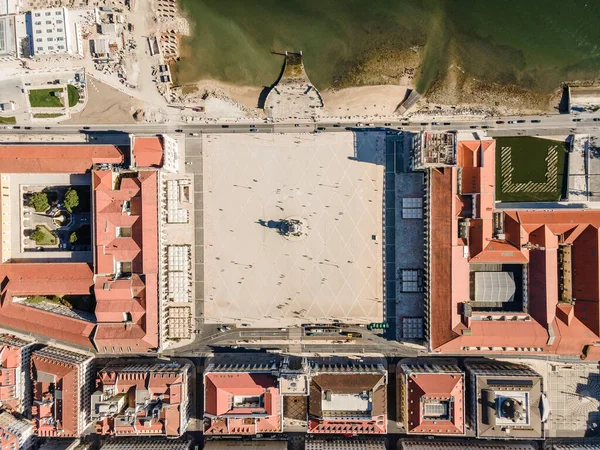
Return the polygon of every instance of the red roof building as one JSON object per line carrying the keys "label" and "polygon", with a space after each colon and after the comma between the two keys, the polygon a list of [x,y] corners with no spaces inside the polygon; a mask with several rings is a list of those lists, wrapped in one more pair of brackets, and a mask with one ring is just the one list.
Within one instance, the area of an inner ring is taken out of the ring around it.
{"label": "red roof building", "polygon": [[219,366],[209,365],[204,374],[204,435],[254,435],[260,433],[282,433],[283,410],[278,377],[272,373],[268,368],[264,370],[249,371],[237,366]]}
{"label": "red roof building", "polygon": [[19,447],[17,438],[14,434],[9,432],[3,428],[0,428],[0,450],[17,450]]}
{"label": "red roof building", "polygon": [[147,168],[160,168],[163,164],[163,144],[161,138],[157,136],[151,137],[138,137],[134,136],[131,140],[132,152],[132,159],[134,167]]}
{"label": "red roof building", "polygon": [[123,155],[115,145],[85,145],[0,145],[0,173],[84,173],[90,170],[94,164],[123,164]]}
{"label": "red roof building", "polygon": [[353,365],[344,367],[323,365],[317,365],[311,372],[310,389],[308,409],[308,432],[313,433],[354,435],[361,434],[385,434],[387,430],[387,371],[382,365],[370,366]]}
{"label": "red roof building", "polygon": [[91,402],[92,418],[96,423],[96,433],[104,435],[129,436],[134,435],[147,435],[177,437],[183,434],[188,424],[190,415],[191,381],[191,364],[169,363],[158,363],[154,364],[139,364],[124,366],[113,365],[105,368],[98,372],[96,382],[96,390],[92,395]]}
{"label": "red roof building", "polygon": [[[143,353],[158,347],[158,177],[157,171],[121,172],[104,170],[92,170],[95,256],[94,271],[86,263],[0,263],[0,326],[39,334],[87,348],[95,348],[102,353]],[[123,156],[117,147],[110,145],[82,145],[16,146],[0,146],[1,173],[85,173],[96,164],[123,164]],[[33,308],[20,301],[29,296],[76,295],[90,295],[93,291],[97,304],[94,318],[63,315],[39,308]]]}
{"label": "red roof building", "polygon": [[69,317],[30,307],[16,300],[29,296],[38,295],[89,295],[93,284],[93,273],[89,265],[85,263],[5,263],[0,265],[0,325],[9,329],[16,329],[31,333],[41,334],[50,338],[73,343],[81,347],[94,348],[89,338],[94,329],[94,323]]}
{"label": "red roof building", "polygon": [[429,200],[427,266],[429,285],[427,296],[429,345],[432,351],[446,353],[477,352],[539,352],[572,355],[598,359],[600,352],[596,351],[600,332],[600,211],[567,209],[561,210],[499,210],[495,208],[495,140],[459,141],[457,151],[457,166],[428,169],[427,179]]}
{"label": "red roof building", "polygon": [[32,415],[36,434],[41,437],[79,437],[89,423],[90,417],[89,407],[92,376],[92,356],[77,353],[53,347],[46,347],[31,354],[31,377],[33,384],[33,398]]}
{"label": "red roof building", "polygon": [[108,353],[117,351],[140,353],[158,347],[158,174],[154,171],[119,174],[109,171],[95,171],[93,175],[95,214],[95,286],[97,328],[94,333],[93,340],[99,352]]}
{"label": "red roof building", "polygon": [[29,375],[29,369],[30,355],[34,343],[6,334],[0,334],[0,406],[5,409],[17,412],[29,416],[29,407],[31,396],[30,391],[31,385]]}
{"label": "red roof building", "polygon": [[398,365],[399,396],[400,400],[399,410],[402,422],[407,433],[412,434],[443,435],[464,435],[465,431],[464,384],[465,386],[464,374],[455,363],[429,362],[421,360],[403,361]]}

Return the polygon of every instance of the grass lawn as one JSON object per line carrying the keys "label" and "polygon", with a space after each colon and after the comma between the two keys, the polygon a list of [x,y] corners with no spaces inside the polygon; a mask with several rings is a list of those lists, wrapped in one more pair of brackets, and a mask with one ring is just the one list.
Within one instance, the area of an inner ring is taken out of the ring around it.
{"label": "grass lawn", "polygon": [[54,89],[45,89],[31,90],[29,93],[29,97],[30,103],[32,107],[63,107],[62,100],[54,95],[53,93],[62,92],[62,89],[52,88]]}
{"label": "grass lawn", "polygon": [[[544,139],[533,137],[506,137],[496,139],[496,199],[500,201],[513,202],[559,201],[563,195],[563,191],[566,186],[564,179],[567,173],[567,151],[565,142],[556,140]],[[545,160],[555,152],[557,157],[551,164]],[[506,169],[512,167],[512,173],[503,175],[503,167]],[[512,190],[506,185],[512,185],[513,189]],[[546,177],[549,172],[551,177]]]}
{"label": "grass lawn", "polygon": [[16,118],[13,116],[9,116],[11,117],[0,117],[0,124],[16,124]]}
{"label": "grass lawn", "polygon": [[68,85],[67,87],[68,95],[68,99],[69,107],[73,107],[78,104],[79,99],[79,95],[78,91],[76,87],[72,85]]}
{"label": "grass lawn", "polygon": [[48,228],[42,225],[38,225],[37,227],[36,225],[36,231],[41,231],[44,237],[43,239],[36,242],[36,245],[43,246],[53,246],[57,244],[57,240],[56,236],[53,235]]}
{"label": "grass lawn", "polygon": [[59,113],[36,113],[38,114],[33,114],[33,117],[36,118],[54,118],[63,116],[65,114]]}

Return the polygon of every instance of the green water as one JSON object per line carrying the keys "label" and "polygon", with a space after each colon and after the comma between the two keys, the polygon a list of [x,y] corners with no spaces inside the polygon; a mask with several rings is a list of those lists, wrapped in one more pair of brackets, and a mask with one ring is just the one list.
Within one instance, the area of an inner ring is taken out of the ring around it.
{"label": "green water", "polygon": [[[515,84],[544,93],[553,89],[563,80],[600,78],[600,0],[368,0],[180,0],[180,4],[194,23],[194,35],[184,41],[183,56],[177,67],[177,78],[182,84],[204,78],[213,78],[237,84],[263,86],[272,84],[280,73],[282,58],[271,53],[289,50],[303,50],[308,75],[319,88],[349,84],[347,74],[379,54],[393,59],[397,53],[419,44],[423,57],[416,79],[417,88],[423,93],[453,62],[468,74],[486,81]],[[380,63],[377,70],[385,75],[387,66]]]}

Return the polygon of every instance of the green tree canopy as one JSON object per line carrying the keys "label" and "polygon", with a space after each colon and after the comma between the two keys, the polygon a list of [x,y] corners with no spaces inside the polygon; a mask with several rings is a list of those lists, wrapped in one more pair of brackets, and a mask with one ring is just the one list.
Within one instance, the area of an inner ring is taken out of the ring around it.
{"label": "green tree canopy", "polygon": [[29,201],[29,205],[34,208],[38,212],[42,212],[46,211],[49,207],[48,197],[46,193],[42,192],[35,192],[31,194]]}
{"label": "green tree canopy", "polygon": [[69,237],[69,242],[72,244],[74,244],[78,239],[77,233],[76,232],[72,232]]}
{"label": "green tree canopy", "polygon": [[63,202],[66,209],[70,212],[72,212],[73,208],[77,207],[79,204],[79,199],[77,191],[71,188],[69,188],[66,192],[64,198],[64,202]]}

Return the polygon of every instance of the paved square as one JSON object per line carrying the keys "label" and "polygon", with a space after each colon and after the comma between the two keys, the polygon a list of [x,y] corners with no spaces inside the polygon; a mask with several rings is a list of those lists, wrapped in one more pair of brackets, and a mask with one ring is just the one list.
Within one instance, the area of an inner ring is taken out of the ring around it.
{"label": "paved square", "polygon": [[[376,144],[376,138],[360,140],[360,148],[356,148],[353,132],[316,134],[205,135],[203,139],[204,172],[205,276],[205,320],[210,323],[247,323],[254,327],[280,327],[305,323],[330,322],[335,319],[349,323],[381,322],[383,317],[382,232],[384,153]],[[278,227],[289,217],[301,221],[301,236],[283,235]]]}

